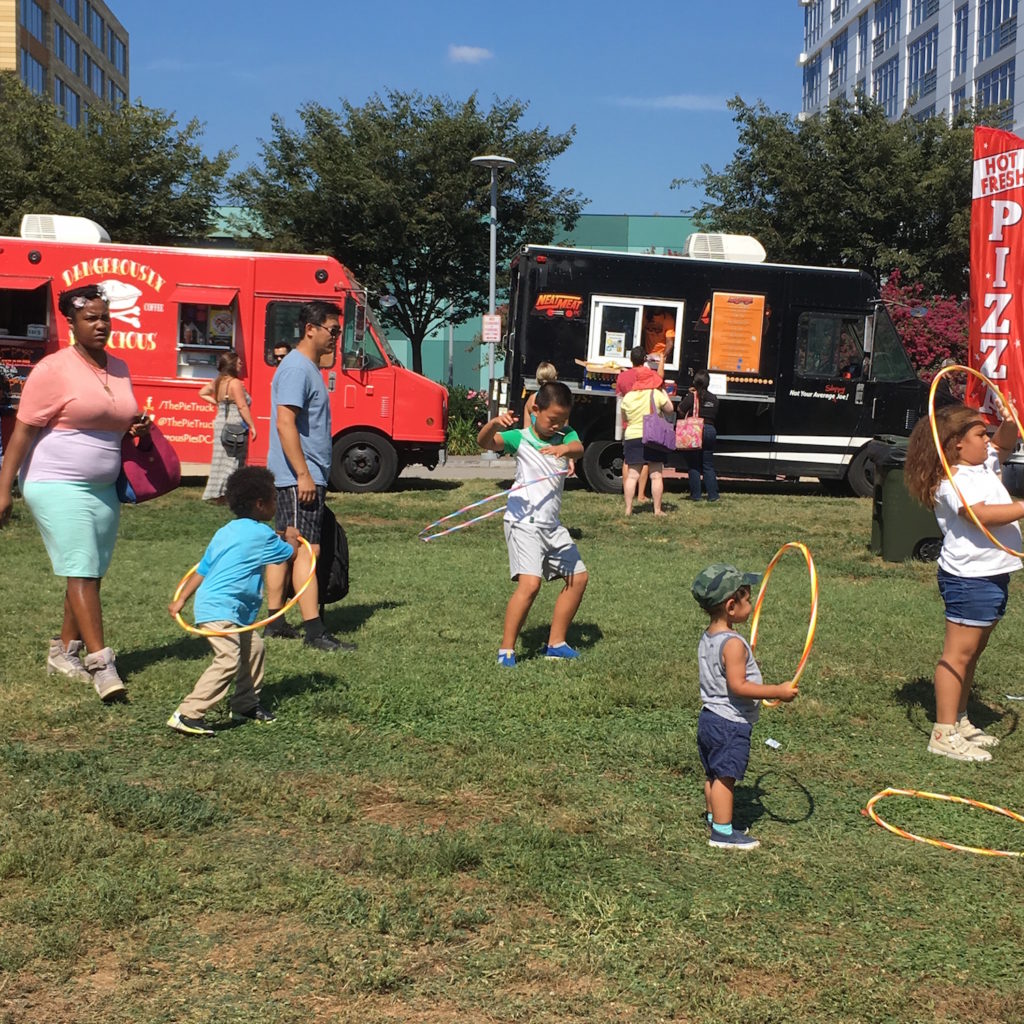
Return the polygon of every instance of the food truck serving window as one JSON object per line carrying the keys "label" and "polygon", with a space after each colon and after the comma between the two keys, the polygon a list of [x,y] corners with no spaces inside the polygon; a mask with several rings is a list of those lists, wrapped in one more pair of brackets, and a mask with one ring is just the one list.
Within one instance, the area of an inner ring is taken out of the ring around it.
{"label": "food truck serving window", "polygon": [[648,358],[655,359],[665,355],[665,369],[678,369],[685,304],[679,301],[656,299],[643,299],[596,295],[591,298],[590,330],[587,357],[589,363],[612,363],[626,368],[631,362],[630,353],[637,345],[642,345]]}
{"label": "food truck serving window", "polygon": [[237,293],[235,289],[179,285],[173,296],[178,312],[177,338],[178,342],[178,375],[184,377],[211,377],[216,375],[216,367],[221,354],[235,347],[237,324],[236,301]]}
{"label": "food truck serving window", "polygon": [[49,280],[26,278],[0,277],[0,412],[9,412],[17,409],[23,384],[31,369],[43,356],[48,335],[48,290],[44,287]]}

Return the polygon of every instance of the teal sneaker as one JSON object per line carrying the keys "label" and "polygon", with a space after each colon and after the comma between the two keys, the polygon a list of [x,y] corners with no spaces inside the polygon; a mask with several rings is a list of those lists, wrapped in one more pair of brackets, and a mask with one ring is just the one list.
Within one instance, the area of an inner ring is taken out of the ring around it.
{"label": "teal sneaker", "polygon": [[565,642],[556,646],[546,646],[544,657],[550,660],[574,660],[580,657],[580,653]]}

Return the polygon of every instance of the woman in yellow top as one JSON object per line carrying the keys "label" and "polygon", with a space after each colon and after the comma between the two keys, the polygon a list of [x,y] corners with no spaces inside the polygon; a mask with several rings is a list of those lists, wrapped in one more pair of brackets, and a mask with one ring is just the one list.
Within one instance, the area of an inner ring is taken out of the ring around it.
{"label": "woman in yellow top", "polygon": [[630,391],[620,401],[625,426],[623,438],[623,450],[625,470],[624,483],[625,512],[627,516],[632,514],[634,497],[642,466],[646,464],[649,468],[649,476],[655,516],[666,515],[662,508],[664,450],[659,447],[643,444],[643,417],[653,411],[672,413],[672,401],[664,390],[659,388]]}

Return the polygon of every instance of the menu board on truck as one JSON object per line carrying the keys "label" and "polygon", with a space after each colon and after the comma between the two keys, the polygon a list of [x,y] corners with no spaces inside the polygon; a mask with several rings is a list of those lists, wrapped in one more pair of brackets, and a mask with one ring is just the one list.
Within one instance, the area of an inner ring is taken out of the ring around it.
{"label": "menu board on truck", "polygon": [[44,356],[46,341],[17,341],[0,338],[0,414],[15,411],[18,407],[24,382],[32,368]]}
{"label": "menu board on truck", "polygon": [[765,296],[717,292],[713,296],[709,339],[708,370],[729,373],[758,373],[760,369],[760,360],[765,308]]}

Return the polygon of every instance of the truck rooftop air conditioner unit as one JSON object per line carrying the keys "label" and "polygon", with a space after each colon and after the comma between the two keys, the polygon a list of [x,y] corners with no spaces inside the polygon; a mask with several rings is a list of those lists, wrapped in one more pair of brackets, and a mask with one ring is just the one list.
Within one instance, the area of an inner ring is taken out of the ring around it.
{"label": "truck rooftop air conditioner unit", "polygon": [[54,241],[84,243],[110,243],[110,236],[104,228],[87,218],[73,216],[40,214],[25,214],[21,221],[20,234],[23,239],[42,241]]}
{"label": "truck rooftop air conditioner unit", "polygon": [[743,263],[764,263],[767,254],[760,242],[751,236],[713,233],[693,233],[687,237],[684,247],[684,256],[695,259],[716,260]]}

